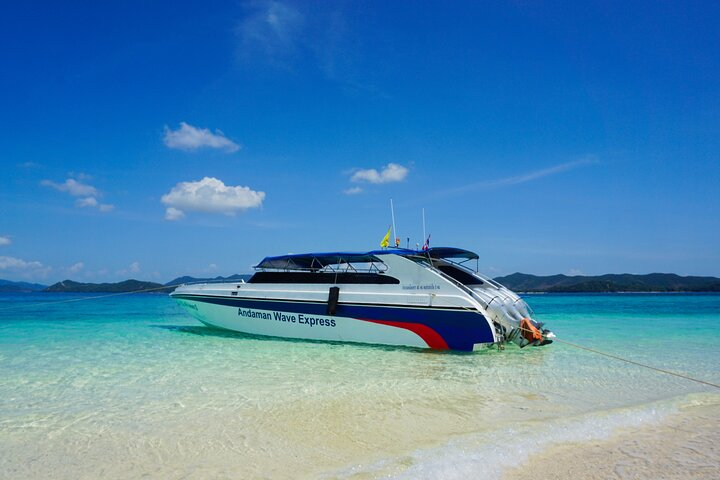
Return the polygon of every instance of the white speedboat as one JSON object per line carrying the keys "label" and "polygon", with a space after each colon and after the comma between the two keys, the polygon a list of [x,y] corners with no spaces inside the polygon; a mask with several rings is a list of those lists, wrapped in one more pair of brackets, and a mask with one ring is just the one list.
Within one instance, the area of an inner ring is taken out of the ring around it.
{"label": "white speedboat", "polygon": [[209,326],[257,335],[302,339],[408,346],[445,350],[471,351],[482,346],[514,343],[521,346],[550,344],[554,335],[532,319],[531,309],[517,294],[466,266],[468,262],[479,259],[476,253],[456,248],[439,247],[425,250],[386,249],[360,253],[342,252],[286,255],[265,258],[255,267],[256,273],[246,282],[231,282],[181,285],[171,294],[187,311],[201,322]]}

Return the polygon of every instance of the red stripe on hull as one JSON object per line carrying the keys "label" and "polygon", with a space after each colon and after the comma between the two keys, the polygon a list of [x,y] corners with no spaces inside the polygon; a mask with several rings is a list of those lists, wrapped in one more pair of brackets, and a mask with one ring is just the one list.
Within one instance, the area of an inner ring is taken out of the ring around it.
{"label": "red stripe on hull", "polygon": [[382,320],[364,319],[359,319],[365,321],[405,329],[411,331],[421,337],[431,349],[442,350],[447,350],[449,349],[448,345],[441,335],[433,329],[425,325],[417,323],[402,322]]}

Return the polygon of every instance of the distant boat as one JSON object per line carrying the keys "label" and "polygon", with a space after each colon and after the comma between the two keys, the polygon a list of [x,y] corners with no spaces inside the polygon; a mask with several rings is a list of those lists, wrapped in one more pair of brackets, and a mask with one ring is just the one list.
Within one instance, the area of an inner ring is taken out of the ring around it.
{"label": "distant boat", "polygon": [[289,338],[406,346],[446,350],[470,351],[483,347],[511,342],[520,346],[549,344],[554,334],[532,319],[531,308],[517,294],[465,265],[469,261],[478,259],[478,254],[458,248],[438,247],[425,250],[385,249],[359,253],[334,252],[285,255],[265,258],[255,267],[256,273],[246,282],[205,283],[180,286],[170,295],[193,316],[208,326],[258,335]]}

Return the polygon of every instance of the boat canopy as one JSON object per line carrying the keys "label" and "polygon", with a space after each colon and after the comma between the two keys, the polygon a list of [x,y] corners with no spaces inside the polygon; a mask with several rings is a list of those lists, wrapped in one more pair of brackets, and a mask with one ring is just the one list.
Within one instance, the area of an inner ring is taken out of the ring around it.
{"label": "boat canopy", "polygon": [[445,259],[464,259],[468,260],[479,259],[479,257],[476,253],[466,250],[458,248],[450,247],[433,247],[426,251],[428,255],[432,258]]}
{"label": "boat canopy", "polygon": [[436,247],[426,250],[418,250],[394,248],[364,252],[338,252],[295,254],[269,257],[264,258],[255,268],[260,269],[305,270],[319,270],[329,266],[345,264],[383,263],[379,256],[391,254],[406,256],[426,256],[439,259],[463,259],[467,260],[479,258],[477,254],[466,250],[450,247]]}
{"label": "boat canopy", "polygon": [[331,252],[327,253],[293,254],[264,258],[255,268],[258,269],[275,269],[308,270],[318,270],[333,265],[357,263],[383,263],[371,252],[364,253],[350,252]]}

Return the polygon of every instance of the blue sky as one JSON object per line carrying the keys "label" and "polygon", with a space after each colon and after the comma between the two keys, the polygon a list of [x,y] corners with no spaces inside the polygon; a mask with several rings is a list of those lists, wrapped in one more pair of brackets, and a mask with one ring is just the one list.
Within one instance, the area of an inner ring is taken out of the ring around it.
{"label": "blue sky", "polygon": [[179,275],[223,275],[248,272],[262,257],[291,252],[376,249],[390,222],[389,199],[394,200],[399,236],[422,245],[422,208],[433,245],[459,246],[479,252],[481,269],[494,276],[515,272],[583,274],[669,272],[720,276],[720,7],[710,2],[453,2],[174,2],[172,6],[142,2],[28,2],[5,5],[0,20],[0,130],[0,278],[51,282],[67,278],[83,281],[113,281],[128,278],[167,281]]}

